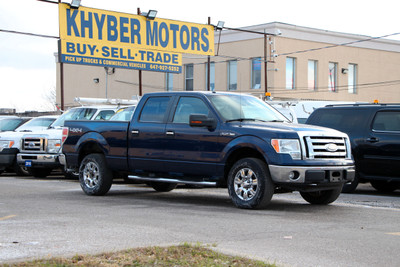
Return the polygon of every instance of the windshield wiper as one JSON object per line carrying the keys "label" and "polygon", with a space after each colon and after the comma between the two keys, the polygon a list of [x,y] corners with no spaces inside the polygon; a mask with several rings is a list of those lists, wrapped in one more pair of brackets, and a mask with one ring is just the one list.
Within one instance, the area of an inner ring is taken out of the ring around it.
{"label": "windshield wiper", "polygon": [[286,122],[283,120],[270,120],[272,121],[267,121],[270,122]]}
{"label": "windshield wiper", "polygon": [[243,118],[236,118],[238,119],[234,119],[226,120],[226,122],[231,122],[238,121],[242,122],[243,121],[255,121],[255,119]]}
{"label": "windshield wiper", "polygon": [[241,122],[246,121],[253,121],[268,122],[285,122],[282,120],[272,120],[268,121],[260,119],[252,118],[236,118],[238,119],[234,119],[226,120],[226,122],[230,122],[239,121]]}

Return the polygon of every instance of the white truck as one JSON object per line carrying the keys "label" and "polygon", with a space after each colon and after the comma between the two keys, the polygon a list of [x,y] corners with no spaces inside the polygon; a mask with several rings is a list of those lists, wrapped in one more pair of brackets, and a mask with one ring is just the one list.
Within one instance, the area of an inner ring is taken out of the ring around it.
{"label": "white truck", "polygon": [[26,168],[22,167],[18,165],[16,160],[16,156],[19,151],[20,147],[21,139],[26,133],[36,131],[40,131],[48,128],[50,124],[54,122],[59,116],[57,115],[44,115],[32,119],[17,128],[16,130],[12,131],[0,132],[0,173],[5,171],[10,172],[14,172],[20,176],[29,174]]}
{"label": "white truck", "polygon": [[[94,104],[101,102],[109,105],[84,106],[72,108],[59,117],[48,129],[41,131],[24,134],[21,140],[21,148],[17,156],[17,161],[18,165],[27,168],[30,173],[35,177],[47,177],[55,169],[63,169],[64,165],[64,159],[61,153],[62,145],[68,133],[68,129],[63,127],[66,120],[108,120],[120,107],[121,103],[125,105],[138,102],[134,100],[128,101],[130,100],[119,101],[121,100],[106,101],[102,100],[77,98],[74,100],[79,103],[84,102]],[[71,173],[66,173],[66,176],[75,176]]]}

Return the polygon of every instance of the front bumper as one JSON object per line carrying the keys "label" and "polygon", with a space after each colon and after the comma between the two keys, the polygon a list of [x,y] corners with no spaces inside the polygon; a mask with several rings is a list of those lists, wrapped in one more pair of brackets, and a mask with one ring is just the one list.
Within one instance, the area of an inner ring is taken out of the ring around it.
{"label": "front bumper", "polygon": [[0,153],[0,170],[4,170],[6,168],[11,167],[14,165],[16,156],[18,152],[18,149],[16,148],[12,148],[8,149],[3,149]]}
{"label": "front bumper", "polygon": [[66,161],[64,160],[63,162],[63,155],[61,154],[28,154],[21,153],[17,154],[17,163],[24,166],[29,167],[43,167],[56,168],[61,167],[64,165],[61,163]]}
{"label": "front bumper", "polygon": [[354,180],[355,174],[355,169],[354,165],[348,166],[287,166],[269,165],[269,168],[272,180],[276,183],[306,184],[315,184],[338,183],[346,183]]}

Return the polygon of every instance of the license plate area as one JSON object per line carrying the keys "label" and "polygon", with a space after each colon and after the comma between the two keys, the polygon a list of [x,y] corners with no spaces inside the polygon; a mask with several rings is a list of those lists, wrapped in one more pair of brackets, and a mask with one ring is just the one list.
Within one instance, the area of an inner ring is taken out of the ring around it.
{"label": "license plate area", "polygon": [[332,182],[339,182],[343,180],[343,171],[333,170],[329,170],[328,173],[329,177],[329,181]]}
{"label": "license plate area", "polygon": [[25,160],[25,167],[32,167],[32,161],[31,160],[27,160],[26,162]]}

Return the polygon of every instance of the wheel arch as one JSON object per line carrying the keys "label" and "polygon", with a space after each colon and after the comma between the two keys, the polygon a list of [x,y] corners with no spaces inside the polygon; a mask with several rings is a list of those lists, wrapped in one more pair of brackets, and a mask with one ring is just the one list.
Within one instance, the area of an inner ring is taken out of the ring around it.
{"label": "wheel arch", "polygon": [[79,167],[82,161],[88,154],[97,153],[105,155],[107,155],[107,154],[109,150],[109,145],[106,140],[103,136],[97,133],[92,132],[84,135],[81,138],[76,145],[78,152],[78,165]]}
{"label": "wheel arch", "polygon": [[267,165],[268,165],[268,163],[266,155],[262,152],[261,152],[259,147],[255,147],[254,145],[241,145],[243,146],[239,146],[232,150],[230,152],[227,156],[225,161],[224,174],[224,182],[226,183],[227,181],[229,172],[234,164],[238,161],[244,158],[257,158],[261,160]]}

